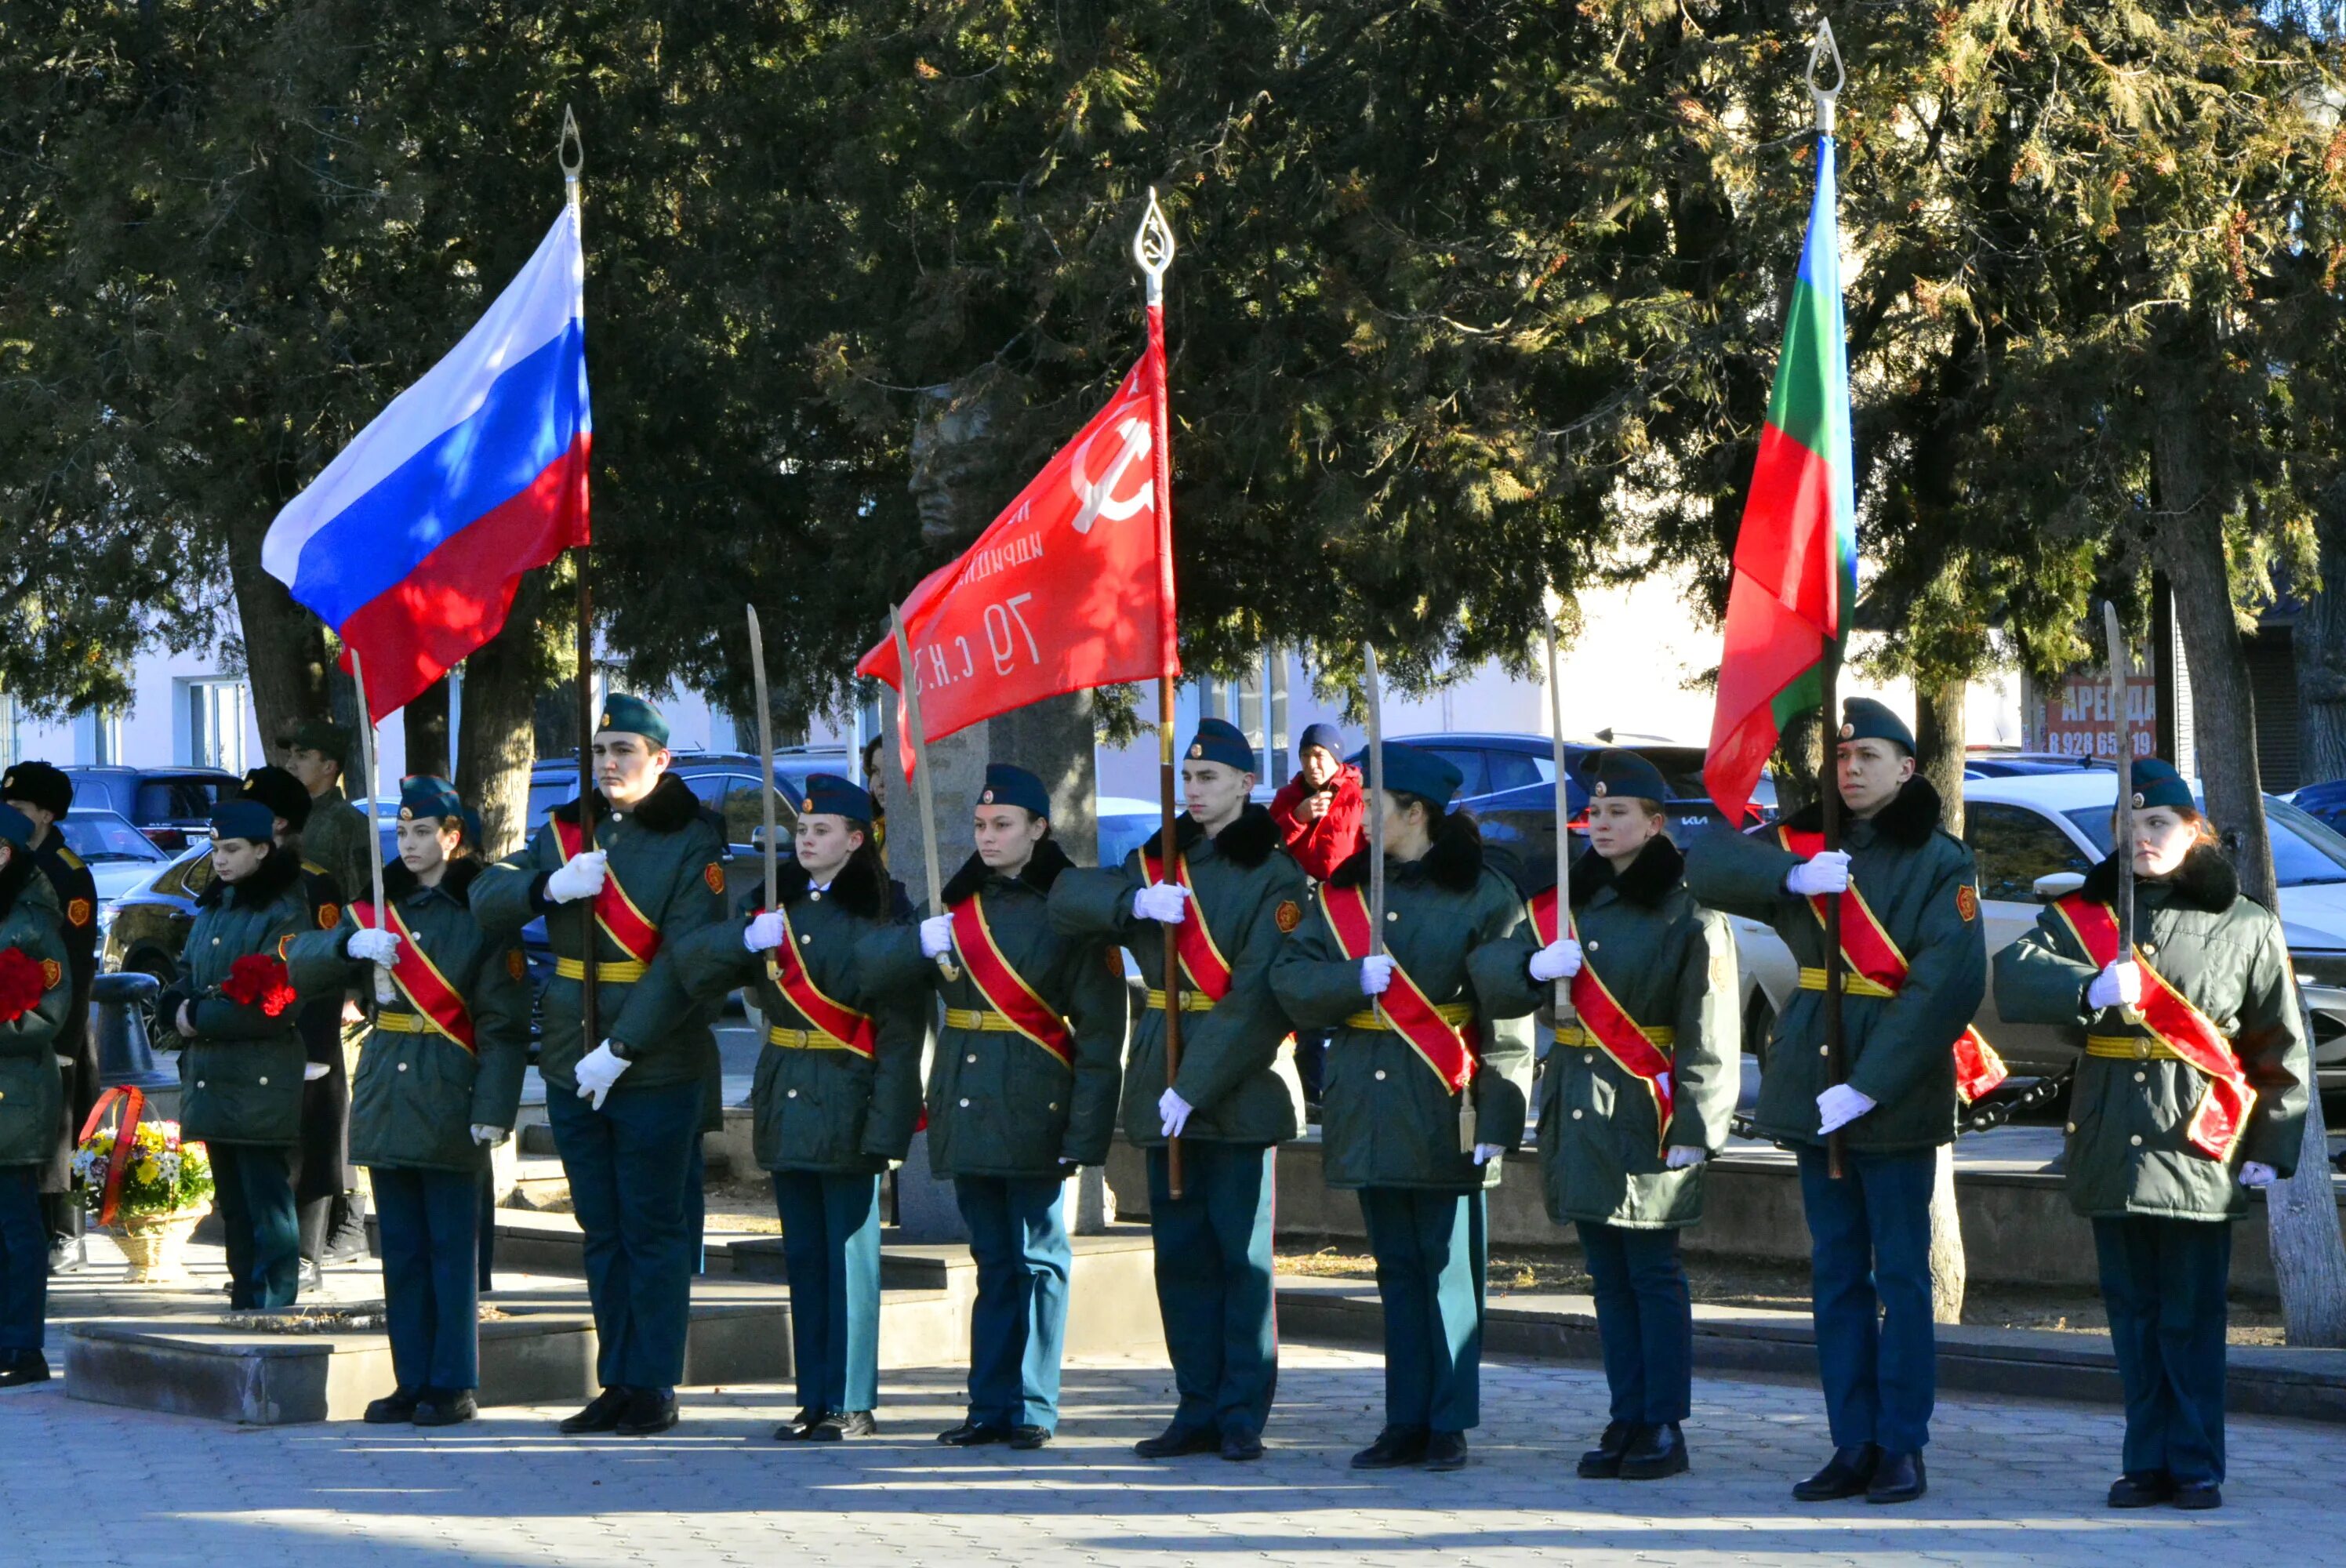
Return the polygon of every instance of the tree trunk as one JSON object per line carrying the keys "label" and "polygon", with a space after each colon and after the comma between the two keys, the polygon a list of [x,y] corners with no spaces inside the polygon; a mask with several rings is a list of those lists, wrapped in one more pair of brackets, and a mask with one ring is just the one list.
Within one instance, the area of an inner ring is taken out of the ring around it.
{"label": "tree trunk", "polygon": [[331,663],[326,628],[310,611],[294,603],[284,585],[261,569],[259,546],[271,515],[266,508],[252,511],[249,518],[231,526],[229,545],[230,583],[237,606],[258,727],[265,749],[303,720],[332,718],[333,709],[329,680]]}
{"label": "tree trunk", "polygon": [[451,697],[449,681],[444,675],[407,704],[403,712],[405,748],[405,770],[409,775],[450,776],[449,742]]}
{"label": "tree trunk", "polygon": [[[2231,598],[2219,510],[2208,493],[2188,401],[2178,388],[2168,392],[2157,432],[2155,468],[2161,513],[2152,536],[2153,555],[2168,578],[2190,680],[2205,803],[2232,852],[2243,892],[2270,909],[2277,907],[2277,881],[2262,802],[2249,677]],[[2267,1208],[2270,1240],[2290,1345],[2346,1347],[2346,1238],[2340,1232],[2318,1088],[2311,1094],[2297,1175],[2268,1190]]]}
{"label": "tree trunk", "polygon": [[1930,680],[1916,678],[1918,773],[1936,789],[1943,805],[1944,828],[1959,839],[1964,831],[1963,790],[1967,742],[1966,718],[1967,679],[1953,678]]}
{"label": "tree trunk", "polygon": [[2302,586],[2303,608],[2292,630],[2300,706],[2300,778],[2308,783],[2346,778],[2346,484],[2333,484],[2323,493],[2317,516],[2318,581]]}
{"label": "tree trunk", "polygon": [[1935,1152],[1933,1186],[1930,1205],[1930,1257],[1933,1320],[1938,1323],[1961,1324],[1967,1282],[1967,1260],[1960,1227],[1955,1181],[1953,1144],[1941,1145]]}
{"label": "tree trunk", "polygon": [[546,607],[545,573],[529,573],[518,591],[504,629],[464,660],[464,697],[459,727],[459,771],[454,781],[462,798],[482,820],[482,854],[494,860],[519,846],[526,830],[529,776],[535,757],[534,728],[536,696],[545,679],[537,621]]}

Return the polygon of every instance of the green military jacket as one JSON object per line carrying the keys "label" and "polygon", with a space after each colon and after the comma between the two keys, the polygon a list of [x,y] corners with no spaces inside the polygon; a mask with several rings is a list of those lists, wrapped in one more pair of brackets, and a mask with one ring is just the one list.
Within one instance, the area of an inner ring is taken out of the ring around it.
{"label": "green military jacket", "polygon": [[[1848,1148],[1874,1153],[1912,1152],[1953,1141],[1957,1111],[1953,1047],[1984,996],[1986,964],[1973,855],[1942,829],[1940,798],[1927,782],[1916,777],[1872,820],[1845,820],[1842,848],[1851,855],[1851,881],[1911,965],[1903,988],[1893,998],[1843,994],[1845,1081],[1875,1102],[1876,1107],[1841,1129]],[[1771,924],[1804,971],[1826,968],[1823,927],[1810,901],[1785,891],[1785,878],[1801,859],[1782,848],[1772,828],[1749,834],[1710,833],[1693,847],[1687,868],[1688,889],[1703,905]],[[1821,1145],[1817,1097],[1829,1085],[1821,991],[1802,988],[1783,1007],[1770,1042],[1754,1122],[1758,1135],[1785,1143]],[[1813,832],[1821,815],[1813,805],[1792,818],[1790,827]]]}
{"label": "green military jacket", "polygon": [[76,989],[73,966],[63,934],[62,916],[50,884],[30,851],[18,847],[0,873],[0,952],[19,952],[38,970],[37,993],[15,1017],[0,1015],[0,1167],[46,1165],[54,1156],[65,1089],[56,1058],[58,1033],[74,1010]]}
{"label": "green military jacket", "polygon": [[[1172,1086],[1193,1109],[1183,1139],[1263,1146],[1293,1138],[1301,1125],[1300,1090],[1291,1061],[1290,1027],[1270,989],[1269,970],[1287,932],[1300,923],[1309,880],[1280,845],[1277,830],[1265,809],[1250,805],[1219,834],[1208,840],[1187,814],[1178,820],[1177,837],[1193,887],[1192,919],[1199,919],[1231,971],[1230,991],[1209,1012],[1185,1012],[1181,1023],[1181,1068]],[[1132,895],[1148,881],[1141,855],[1158,852],[1161,833],[1127,856],[1121,868],[1070,871],[1053,886],[1049,902],[1053,924],[1065,935],[1120,945],[1131,952],[1150,992],[1163,995],[1163,927],[1133,916]],[[1144,1148],[1164,1145],[1158,1101],[1167,1086],[1162,1006],[1141,1013],[1126,1067],[1122,1116],[1126,1139]]]}
{"label": "green military jacket", "polygon": [[209,1142],[291,1145],[300,1141],[306,1052],[297,1028],[299,1001],[270,1016],[260,1001],[237,1002],[222,993],[236,959],[260,954],[282,962],[293,940],[315,928],[305,900],[300,860],[295,853],[274,849],[248,880],[232,885],[215,874],[198,896],[198,911],[180,956],[180,972],[158,1003],[167,1044],[183,1039],[172,1026],[181,1003],[188,1003],[195,1036],[180,1045],[182,1135]]}
{"label": "green military jacket", "polygon": [[[1624,872],[1594,852],[1583,852],[1573,866],[1570,892],[1586,967],[1633,1021],[1648,1029],[1668,1029],[1672,1110],[1668,1127],[1659,1125],[1657,1103],[1647,1083],[1601,1050],[1560,1041],[1545,1058],[1538,1092],[1538,1146],[1547,1212],[1556,1223],[1596,1222],[1628,1228],[1673,1228],[1693,1224],[1702,1217],[1703,1166],[1667,1169],[1665,1148],[1679,1145],[1715,1153],[1726,1144],[1739,1085],[1739,985],[1732,932],[1725,918],[1697,904],[1683,883],[1684,860],[1668,838],[1655,838]],[[1534,921],[1527,917],[1508,951],[1494,947],[1474,968],[1483,993],[1498,996],[1518,987],[1522,1002],[1552,1006],[1554,985],[1530,982],[1528,961],[1541,944]]]}
{"label": "green military jacket", "polygon": [[[421,953],[464,1005],[474,1027],[472,1047],[437,1030],[423,1033],[372,1024],[363,1037],[352,1089],[350,1146],[352,1160],[361,1166],[467,1173],[484,1168],[487,1152],[470,1136],[473,1125],[513,1128],[527,1060],[531,998],[522,949],[514,938],[492,939],[470,913],[469,894],[484,866],[467,858],[448,864],[437,887],[426,888],[399,861],[385,867],[385,892]],[[347,910],[335,929],[297,937],[288,952],[296,990],[337,994],[354,989],[372,998],[372,965],[347,957],[349,939],[361,928]],[[403,993],[372,1010],[374,1017],[416,1019],[417,1007]]]}
{"label": "green military jacket", "polygon": [[[724,921],[725,840],[685,783],[668,774],[634,811],[611,812],[597,791],[596,846],[608,851],[608,871],[638,911],[659,931],[661,950]],[[472,912],[494,939],[514,939],[531,920],[542,914],[558,967],[543,997],[539,1067],[550,1093],[575,1094],[576,1062],[601,1043],[582,1038],[583,912],[594,900],[558,904],[545,896],[545,881],[566,862],[554,821],[576,822],[577,801],[559,806],[520,850],[487,869],[472,890]],[[631,1067],[617,1080],[613,1094],[697,1081],[706,1084],[710,1109],[717,1109],[719,1064],[712,1027],[718,1003],[712,1001],[679,1008],[656,1022],[638,1018],[638,1036],[623,1043]],[[598,1020],[604,1038],[626,1011],[636,983],[603,977],[597,986]],[[596,960],[607,965],[630,962],[633,955],[597,921]]]}
{"label": "green military jacket", "polygon": [[[1360,960],[1347,956],[1327,921],[1324,889],[1316,890],[1273,963],[1270,985],[1296,1026],[1331,1030],[1322,1073],[1322,1156],[1325,1178],[1333,1188],[1398,1187],[1461,1192],[1499,1184],[1503,1161],[1494,1157],[1478,1171],[1461,1138],[1460,1099],[1401,1033],[1352,1022],[1372,1015],[1372,1003],[1360,991]],[[1511,939],[1525,911],[1514,885],[1484,865],[1479,845],[1467,838],[1444,836],[1419,860],[1388,861],[1386,947],[1398,964],[1435,1004],[1461,1003],[1471,1009],[1477,1065],[1466,1093],[1474,1098],[1475,1142],[1512,1150],[1523,1139],[1533,1062],[1527,988],[1514,986],[1504,997],[1482,993],[1472,962],[1486,949],[1498,948],[1497,962],[1515,962]],[[1366,888],[1370,851],[1363,849],[1334,870],[1330,888]]]}
{"label": "green military jacket", "polygon": [[362,897],[372,886],[372,854],[367,840],[372,830],[367,816],[346,797],[339,784],[324,795],[312,798],[311,813],[300,833],[302,854],[328,876],[346,897]]}
{"label": "green military jacket", "polygon": [[1055,841],[1046,839],[1017,878],[996,875],[974,855],[948,881],[942,895],[949,911],[975,897],[1002,954],[1041,1000],[1066,1021],[1073,1038],[1073,1065],[1024,1033],[957,1025],[954,1016],[990,1011],[965,963],[950,981],[920,951],[916,927],[876,930],[865,938],[859,956],[877,987],[933,990],[948,1014],[937,1040],[927,1090],[929,1163],[939,1176],[1046,1177],[1059,1175],[1064,1165],[1103,1165],[1112,1139],[1128,1013],[1127,991],[1115,950],[1097,941],[1074,940],[1053,930],[1046,903],[1055,883],[1073,864]]}
{"label": "green military jacket", "polygon": [[[2071,1206],[2087,1218],[2137,1215],[2201,1220],[2239,1218],[2249,1206],[2236,1176],[2244,1161],[2259,1161],[2287,1177],[2298,1163],[2312,1069],[2282,927],[2273,913],[2239,894],[2236,873],[2219,850],[2200,846],[2169,881],[2137,881],[2135,942],[2144,960],[2224,1033],[2257,1096],[2231,1157],[2220,1161],[2202,1153],[2187,1135],[2209,1082],[2191,1064],[2177,1059],[2127,1060],[2082,1054],[2072,1090],[2065,1170]],[[2033,931],[1995,956],[1995,991],[2000,1014],[2018,1022],[2071,1025],[2082,1047],[2085,1036],[2147,1038],[2147,1030],[2125,1023],[2116,1009],[2095,1013],[2086,1005],[2085,991],[2098,972],[2060,911],[2048,907]],[[2116,898],[2116,868],[2113,858],[2090,871],[2081,895],[2106,905]]]}
{"label": "green military jacket", "polygon": [[781,991],[767,955],[743,946],[744,921],[723,921],[666,948],[612,1028],[613,1039],[628,1042],[653,1034],[693,1003],[715,1001],[738,986],[752,987],[769,1031],[756,1067],[752,1095],[755,1158],[765,1170],[858,1175],[877,1173],[904,1156],[921,1110],[921,1058],[926,1037],[926,993],[916,985],[873,986],[859,952],[864,937],[902,929],[892,917],[891,891],[875,858],[851,860],[827,890],[811,889],[806,872],[791,861],[778,866],[778,897],[787,911],[798,955],[815,986],[834,1002],[872,1017],[873,1054],[807,1043],[816,1026]]}

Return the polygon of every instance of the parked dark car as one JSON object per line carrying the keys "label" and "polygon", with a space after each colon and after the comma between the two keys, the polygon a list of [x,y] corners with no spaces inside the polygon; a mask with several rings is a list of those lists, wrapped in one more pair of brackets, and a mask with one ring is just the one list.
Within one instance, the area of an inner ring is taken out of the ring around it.
{"label": "parked dark car", "polygon": [[1967,779],[1979,779],[2072,773],[2096,767],[2110,768],[2114,765],[2106,759],[2054,752],[1982,750],[1967,753],[1964,770]]}
{"label": "parked dark car", "polygon": [[63,768],[74,783],[76,806],[113,810],[129,820],[158,848],[172,854],[209,835],[209,818],[218,799],[240,787],[240,776],[219,769],[195,767],[143,769],[122,766],[76,766]]}
{"label": "parked dark car", "polygon": [[2346,832],[2346,779],[2320,782],[2302,787],[2286,797],[2290,802],[2332,829]]}

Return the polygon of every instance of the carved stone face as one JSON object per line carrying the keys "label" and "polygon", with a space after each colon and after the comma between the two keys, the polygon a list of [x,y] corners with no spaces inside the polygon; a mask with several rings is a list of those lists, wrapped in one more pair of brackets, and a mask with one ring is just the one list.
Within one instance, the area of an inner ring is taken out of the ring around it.
{"label": "carved stone face", "polygon": [[986,462],[984,443],[994,423],[995,391],[966,381],[924,389],[910,447],[911,473],[907,488],[914,498],[924,543],[933,546],[956,546],[974,537],[990,518],[986,488],[993,476]]}

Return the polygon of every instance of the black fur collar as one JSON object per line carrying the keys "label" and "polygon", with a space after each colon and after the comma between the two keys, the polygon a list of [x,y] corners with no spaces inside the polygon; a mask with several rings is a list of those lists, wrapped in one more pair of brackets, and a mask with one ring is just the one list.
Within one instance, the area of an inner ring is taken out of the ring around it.
{"label": "black fur collar", "polygon": [[5,919],[14,910],[19,897],[38,867],[34,852],[20,846],[12,850],[8,864],[0,870],[0,919]]}
{"label": "black fur collar", "polygon": [[[869,921],[881,921],[890,916],[892,892],[869,854],[852,857],[834,879],[828,893],[850,914]],[[777,862],[777,897],[786,906],[799,901],[811,888],[811,875],[793,860]]]}
{"label": "black fur collar", "polygon": [[[484,868],[482,862],[468,855],[447,863],[436,890],[462,905],[469,905],[469,887]],[[407,869],[402,860],[393,860],[384,866],[384,891],[386,899],[395,903],[403,901],[419,890],[416,875]]]}
{"label": "black fur collar", "polygon": [[[1928,841],[1943,822],[1942,801],[1933,786],[1918,775],[1908,781],[1894,799],[1872,820],[1875,830],[1894,843],[1912,849]],[[1796,831],[1813,832],[1821,830],[1821,803],[1812,802],[1790,817],[1788,825]],[[1854,820],[1843,805],[1843,823]]]}
{"label": "black fur collar", "polygon": [[[1240,814],[1212,840],[1216,851],[1247,871],[1259,868],[1280,844],[1277,829],[1267,809],[1251,801],[1242,809]],[[1186,811],[1176,819],[1176,839],[1185,854],[1202,837],[1202,830]],[[1161,828],[1148,840],[1143,851],[1153,856],[1160,852]]]}
{"label": "black fur collar", "polygon": [[233,908],[250,910],[265,909],[299,883],[302,871],[301,858],[297,850],[277,845],[250,877],[232,885],[215,874],[196,900],[199,907],[213,907],[226,899]]}
{"label": "black fur collar", "polygon": [[[1042,840],[1017,881],[1046,897],[1060,873],[1071,867],[1072,861],[1054,838]],[[942,898],[949,910],[979,892],[994,874],[974,852],[946,883]]]}
{"label": "black fur collar", "polygon": [[[2218,849],[2203,844],[2194,846],[2175,876],[2167,884],[2173,901],[2213,914],[2229,910],[2239,896],[2238,875],[2229,859]],[[2115,851],[2089,871],[2079,892],[2089,901],[2111,902],[2117,893],[2118,871]],[[2137,880],[2137,889],[2148,884]]]}
{"label": "black fur collar", "polygon": [[1626,871],[1617,873],[1611,860],[1589,849],[1582,853],[1571,867],[1570,901],[1575,907],[1585,907],[1603,888],[1613,887],[1620,899],[1647,908],[1657,908],[1683,881],[1684,857],[1668,837],[1658,835],[1646,845]]}
{"label": "black fur collar", "polygon": [[[1483,847],[1478,839],[1467,834],[1437,832],[1431,849],[1425,856],[1414,862],[1394,862],[1388,870],[1409,879],[1423,876],[1443,889],[1455,892],[1470,891],[1476,886],[1484,868]],[[1364,886],[1369,879],[1369,850],[1365,846],[1336,868],[1329,881],[1339,887]]]}
{"label": "black fur collar", "polygon": [[[701,815],[700,801],[678,775],[667,773],[634,813],[636,820],[649,831],[666,833],[680,830]],[[566,823],[576,824],[579,801],[575,798],[554,808],[552,815]],[[599,789],[593,790],[595,817],[598,822],[607,819],[612,809]]]}

